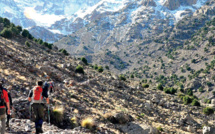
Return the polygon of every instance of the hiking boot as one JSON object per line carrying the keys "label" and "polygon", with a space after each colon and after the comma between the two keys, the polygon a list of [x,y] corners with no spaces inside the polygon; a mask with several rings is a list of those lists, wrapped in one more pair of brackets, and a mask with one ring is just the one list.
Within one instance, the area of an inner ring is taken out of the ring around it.
{"label": "hiking boot", "polygon": [[9,127],[9,122],[6,122],[6,127],[10,128]]}

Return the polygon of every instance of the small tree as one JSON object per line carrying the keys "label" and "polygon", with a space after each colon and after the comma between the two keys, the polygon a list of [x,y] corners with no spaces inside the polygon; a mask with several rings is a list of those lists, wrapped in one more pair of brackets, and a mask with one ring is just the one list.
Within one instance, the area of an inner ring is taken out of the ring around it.
{"label": "small tree", "polygon": [[203,109],[203,113],[207,115],[213,114],[214,112],[213,108],[209,107],[207,107]]}
{"label": "small tree", "polygon": [[126,79],[124,75],[119,75],[119,79],[125,81]]}
{"label": "small tree", "polygon": [[16,26],[17,29],[19,33],[22,31],[22,27],[18,25],[19,26]]}
{"label": "small tree", "polygon": [[145,88],[149,88],[149,84],[144,84],[146,83],[142,84],[142,87]]}
{"label": "small tree", "polygon": [[60,49],[59,51],[65,55],[68,56],[70,54],[64,49]]}
{"label": "small tree", "polygon": [[29,35],[29,31],[25,29],[22,31],[22,36],[24,37],[28,37]]}
{"label": "small tree", "polygon": [[80,65],[78,65],[75,70],[76,73],[80,73],[84,74],[84,70],[82,66]]}
{"label": "small tree", "polygon": [[162,84],[158,84],[157,89],[162,90],[163,90],[163,88]]}
{"label": "small tree", "polygon": [[84,56],[83,58],[82,56],[81,61],[87,65],[88,65],[88,62],[86,58]]}
{"label": "small tree", "polygon": [[103,70],[104,70],[102,66],[99,66],[98,68],[98,72],[103,72]]}
{"label": "small tree", "polygon": [[30,47],[30,44],[27,40],[25,43],[26,46]]}
{"label": "small tree", "polygon": [[200,104],[197,99],[194,99],[191,104],[193,106],[200,106]]}
{"label": "small tree", "polygon": [[93,68],[96,70],[98,69],[98,65],[96,63]]}
{"label": "small tree", "polygon": [[10,25],[10,20],[6,18],[3,18],[3,21],[4,27],[9,27]]}
{"label": "small tree", "polygon": [[109,65],[108,67],[106,64],[105,69],[109,70]]}
{"label": "small tree", "polygon": [[191,98],[188,96],[184,96],[183,99],[183,103],[186,105],[192,102]]}
{"label": "small tree", "polygon": [[130,78],[134,78],[134,75],[132,74],[131,73]]}
{"label": "small tree", "polygon": [[193,95],[193,91],[190,89],[188,89],[186,93],[188,94],[186,95],[192,96]]}
{"label": "small tree", "polygon": [[5,28],[1,31],[0,35],[3,37],[7,38],[11,38],[12,37],[12,33],[10,29],[6,28]]}

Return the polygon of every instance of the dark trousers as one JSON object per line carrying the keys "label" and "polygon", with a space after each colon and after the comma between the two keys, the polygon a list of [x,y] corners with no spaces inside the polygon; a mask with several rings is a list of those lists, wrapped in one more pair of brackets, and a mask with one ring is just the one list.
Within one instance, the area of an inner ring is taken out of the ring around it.
{"label": "dark trousers", "polygon": [[11,116],[9,115],[7,111],[8,111],[8,108],[6,106],[6,111],[7,119],[6,124],[9,125],[9,121]]}
{"label": "dark trousers", "polygon": [[44,108],[43,104],[38,103],[34,103],[32,104],[34,119],[35,117],[35,128],[42,128],[44,113]]}

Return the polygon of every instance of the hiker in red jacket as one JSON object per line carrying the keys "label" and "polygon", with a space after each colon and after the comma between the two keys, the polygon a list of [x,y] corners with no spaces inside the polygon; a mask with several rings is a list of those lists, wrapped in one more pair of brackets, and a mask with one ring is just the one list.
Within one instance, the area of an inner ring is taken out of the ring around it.
{"label": "hiker in red jacket", "polygon": [[[28,99],[31,102],[33,110],[34,116],[36,117],[35,120],[35,124],[36,134],[43,133],[42,127],[44,114],[44,105],[42,101],[43,97],[43,90],[42,85],[43,87],[43,83],[42,81],[38,81],[37,84],[38,85],[34,87],[29,94]],[[46,95],[45,97],[46,97],[47,104],[49,104],[49,99]]]}
{"label": "hiker in red jacket", "polygon": [[10,114],[10,106],[8,96],[7,90],[3,88],[2,83],[0,83],[0,113],[1,127],[1,134],[5,134],[5,121],[6,117],[5,116],[6,111],[5,102],[7,107],[8,108],[7,113],[8,114]]}

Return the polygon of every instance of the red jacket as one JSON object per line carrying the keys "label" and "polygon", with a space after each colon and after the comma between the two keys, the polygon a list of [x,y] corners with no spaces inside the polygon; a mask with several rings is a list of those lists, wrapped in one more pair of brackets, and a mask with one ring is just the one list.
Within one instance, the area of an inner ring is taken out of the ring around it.
{"label": "red jacket", "polygon": [[[3,89],[3,96],[2,94],[1,99],[4,99],[6,101],[4,102],[9,102],[8,95],[7,91]],[[6,106],[0,106],[0,108],[4,108]]]}

